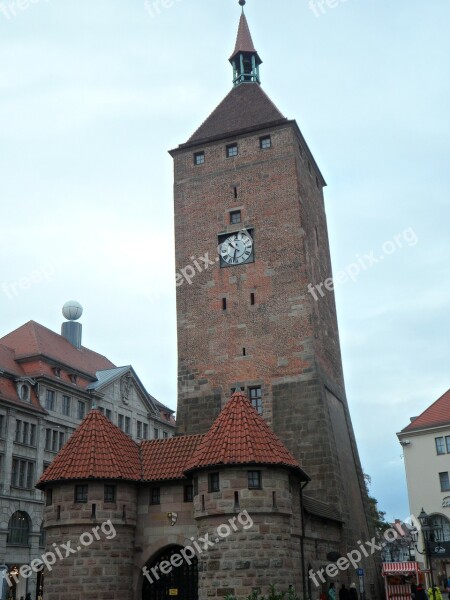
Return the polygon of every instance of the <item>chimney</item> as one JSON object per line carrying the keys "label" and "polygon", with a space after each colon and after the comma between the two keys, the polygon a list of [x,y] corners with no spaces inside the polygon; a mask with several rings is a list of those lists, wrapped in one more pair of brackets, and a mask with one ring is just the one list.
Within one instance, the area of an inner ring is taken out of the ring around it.
{"label": "chimney", "polygon": [[62,323],[61,331],[61,335],[75,347],[80,350],[82,343],[82,324],[75,322],[82,316],[83,310],[81,304],[75,301],[69,301],[64,304],[62,311],[64,317],[69,320]]}

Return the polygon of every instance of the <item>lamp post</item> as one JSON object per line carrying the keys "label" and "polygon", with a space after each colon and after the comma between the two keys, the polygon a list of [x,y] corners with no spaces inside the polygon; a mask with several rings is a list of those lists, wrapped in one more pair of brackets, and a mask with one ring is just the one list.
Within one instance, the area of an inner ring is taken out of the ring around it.
{"label": "lamp post", "polygon": [[434,532],[431,524],[429,515],[422,508],[421,512],[418,517],[421,527],[424,544],[425,552],[428,562],[428,567],[430,571],[431,586],[432,590],[433,600],[436,600],[434,581],[433,573],[432,560],[432,555],[430,547],[430,542],[434,541]]}

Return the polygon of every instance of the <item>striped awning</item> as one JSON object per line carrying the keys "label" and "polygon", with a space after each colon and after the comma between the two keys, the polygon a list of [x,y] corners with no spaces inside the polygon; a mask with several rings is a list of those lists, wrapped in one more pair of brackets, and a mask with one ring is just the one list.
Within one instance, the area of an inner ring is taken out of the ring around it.
{"label": "striped awning", "polygon": [[391,574],[404,574],[419,571],[419,567],[417,562],[411,562],[402,562],[382,563],[382,575]]}

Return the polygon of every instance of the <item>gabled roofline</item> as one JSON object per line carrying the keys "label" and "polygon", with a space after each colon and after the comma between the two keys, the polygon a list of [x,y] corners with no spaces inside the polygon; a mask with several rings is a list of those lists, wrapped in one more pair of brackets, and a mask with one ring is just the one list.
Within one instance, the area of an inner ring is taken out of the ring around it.
{"label": "gabled roofline", "polygon": [[259,132],[263,132],[268,130],[279,129],[287,125],[293,126],[305,149],[307,156],[319,177],[323,187],[327,186],[326,181],[307,143],[296,120],[284,118],[271,122],[245,129],[241,129],[228,133],[209,137],[181,144],[176,148],[168,151],[173,158],[187,150],[193,149],[221,141],[228,141]]}
{"label": "gabled roofline", "polygon": [[221,134],[193,141],[189,141],[179,145],[177,148],[168,151],[172,157],[183,152],[184,151],[189,149],[223,140],[226,140],[235,138],[250,134],[258,131],[262,131],[283,125],[285,125],[290,122],[287,118],[283,118],[270,122],[248,128],[241,129],[224,134]]}

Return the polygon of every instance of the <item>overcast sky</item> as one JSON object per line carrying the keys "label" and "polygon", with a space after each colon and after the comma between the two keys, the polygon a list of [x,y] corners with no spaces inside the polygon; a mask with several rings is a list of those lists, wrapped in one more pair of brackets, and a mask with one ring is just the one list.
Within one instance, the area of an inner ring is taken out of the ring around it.
{"label": "overcast sky", "polygon": [[[78,299],[83,305],[84,345],[108,356],[117,365],[132,364],[150,392],[163,402],[176,408],[176,329],[172,181],[172,160],[166,151],[185,141],[231,88],[231,68],[227,60],[233,49],[240,9],[236,0],[179,0],[159,2],[104,0],[0,0],[1,266],[0,276],[1,336],[32,319],[59,332],[63,302]],[[337,287],[336,296],[348,396],[364,470],[373,477],[372,491],[389,518],[407,516],[408,508],[402,451],[394,434],[450,387],[449,358],[450,243],[449,238],[449,37],[450,3],[446,0],[330,0],[330,5],[309,7],[308,0],[248,0],[246,11],[256,46],[262,58],[263,87],[285,116],[296,119],[326,179],[326,206],[334,271],[356,274]]]}

